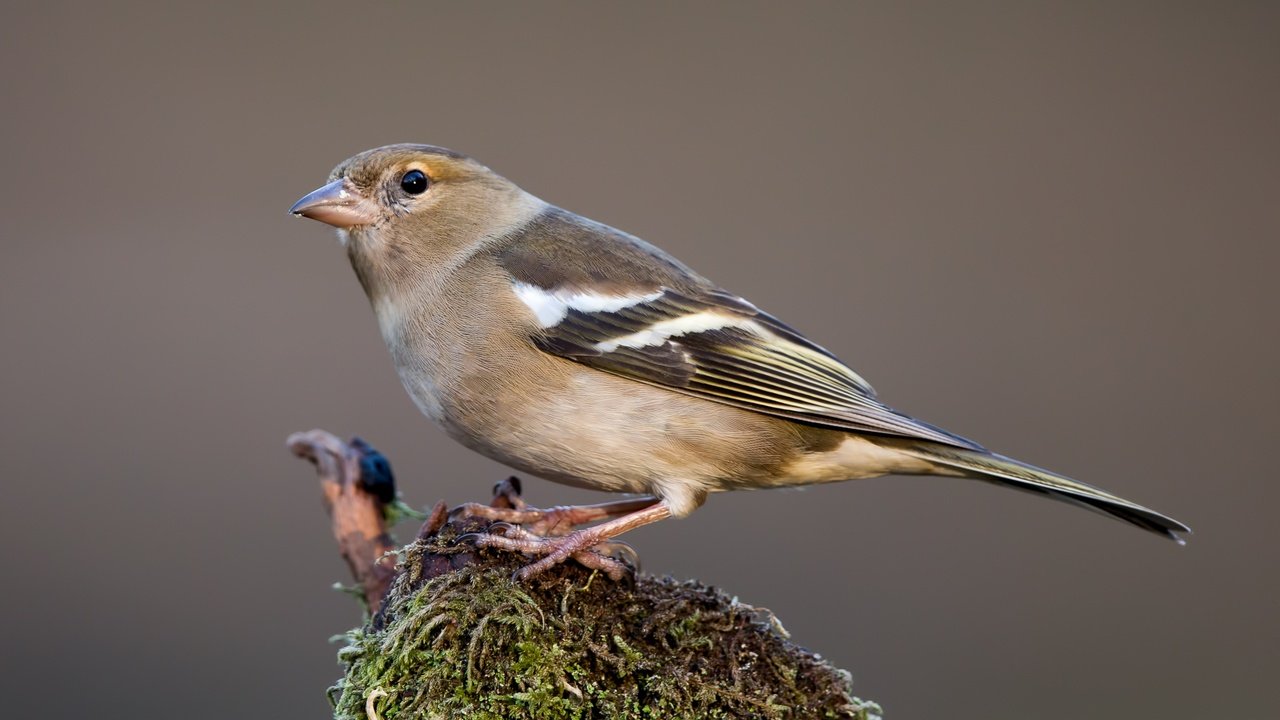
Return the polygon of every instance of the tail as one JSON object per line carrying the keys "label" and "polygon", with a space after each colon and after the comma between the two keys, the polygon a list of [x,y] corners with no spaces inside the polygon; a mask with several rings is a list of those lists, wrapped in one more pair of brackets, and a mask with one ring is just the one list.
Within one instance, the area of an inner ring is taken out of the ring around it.
{"label": "tail", "polygon": [[963,476],[976,478],[1044,495],[1098,511],[1183,544],[1185,540],[1178,533],[1191,533],[1189,528],[1175,520],[1097,488],[997,454],[932,443],[913,443],[897,448],[904,452],[932,463],[945,470],[957,471]]}

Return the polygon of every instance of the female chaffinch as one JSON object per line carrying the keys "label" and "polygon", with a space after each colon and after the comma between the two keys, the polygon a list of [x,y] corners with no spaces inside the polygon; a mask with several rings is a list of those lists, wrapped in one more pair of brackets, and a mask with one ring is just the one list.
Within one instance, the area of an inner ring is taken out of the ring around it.
{"label": "female chaffinch", "polygon": [[589,549],[632,528],[673,516],[688,516],[714,491],[782,487],[874,477],[892,473],[969,477],[1026,490],[1089,507],[1177,541],[1187,527],[1171,518],[1075,480],[996,454],[967,439],[897,412],[880,402],[871,386],[832,354],[749,302],[717,286],[666,253],[634,236],[547,204],[465,155],[434,146],[402,144],[365,151],[336,166],[326,185],[298,200],[290,212],[335,226],[370,302],[403,384],[419,408],[462,444],[512,467],[564,484],[650,497],[595,506],[524,512],[522,520],[605,522],[554,538],[522,532],[480,536],[478,545],[507,547],[541,557],[519,573],[527,578],[572,556],[617,574],[617,567]]}

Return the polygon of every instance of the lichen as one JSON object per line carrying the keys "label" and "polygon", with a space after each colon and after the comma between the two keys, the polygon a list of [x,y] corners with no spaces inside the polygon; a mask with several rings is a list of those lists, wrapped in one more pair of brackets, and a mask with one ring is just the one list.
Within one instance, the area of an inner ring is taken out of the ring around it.
{"label": "lichen", "polygon": [[694,718],[875,718],[880,708],[851,696],[850,675],[790,642],[772,614],[741,603],[712,587],[641,574],[631,583],[617,583],[571,562],[523,584],[510,579],[525,557],[454,543],[459,534],[475,529],[451,523],[435,535],[403,549],[403,567],[380,610],[364,627],[350,631],[338,656],[347,673],[330,691],[336,719],[402,720],[409,718],[474,718],[478,720],[538,720]]}

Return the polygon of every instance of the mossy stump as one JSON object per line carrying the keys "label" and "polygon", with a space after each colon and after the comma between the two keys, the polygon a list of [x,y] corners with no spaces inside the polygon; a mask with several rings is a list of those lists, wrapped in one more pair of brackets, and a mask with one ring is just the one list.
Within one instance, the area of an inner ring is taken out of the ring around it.
{"label": "mossy stump", "polygon": [[402,567],[379,611],[365,627],[351,631],[339,657],[347,675],[330,691],[337,719],[457,718],[530,719],[641,718],[873,718],[879,708],[852,697],[850,675],[790,642],[773,614],[743,604],[708,586],[639,574],[633,582],[620,583],[571,562],[523,584],[510,579],[527,558],[502,551],[473,549],[459,535],[484,530],[485,521],[472,518],[451,523],[402,550]]}
{"label": "mossy stump", "polygon": [[[520,554],[474,547],[466,536],[491,530],[489,520],[436,506],[414,542],[397,550],[386,528],[412,511],[398,501],[390,465],[382,455],[358,438],[346,443],[329,433],[317,430],[290,436],[289,449],[316,464],[335,537],[357,583],[354,592],[372,612],[364,626],[350,631],[338,655],[346,674],[329,692],[337,720],[389,720],[462,718],[516,720],[764,718],[771,719],[844,718],[862,720],[878,718],[880,707],[852,696],[850,675],[793,643],[775,616],[692,580],[684,582],[634,573],[621,582],[571,561],[522,583],[511,578],[530,559]],[[515,478],[497,485],[492,507],[523,505]]]}

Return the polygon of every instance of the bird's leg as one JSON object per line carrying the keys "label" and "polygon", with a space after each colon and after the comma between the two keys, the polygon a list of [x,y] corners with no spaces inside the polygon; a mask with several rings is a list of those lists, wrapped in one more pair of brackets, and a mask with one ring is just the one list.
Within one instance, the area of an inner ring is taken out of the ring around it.
{"label": "bird's leg", "polygon": [[659,501],[652,497],[642,497],[589,505],[571,506],[559,506],[547,509],[530,508],[521,501],[519,507],[498,507],[476,503],[465,503],[450,513],[454,516],[476,517],[519,525],[533,534],[545,536],[564,536],[576,527],[587,523],[621,517],[652,506]]}
{"label": "bird's leg", "polygon": [[568,506],[557,506],[544,511],[544,515],[529,528],[532,532],[545,536],[566,535],[576,527],[589,523],[624,517],[650,507],[659,502],[656,498],[647,496],[588,505]]}
{"label": "bird's leg", "polygon": [[[570,557],[581,560],[588,556],[588,567],[599,560],[613,560],[590,552],[590,548],[636,528],[670,517],[670,508],[662,500],[650,499],[645,507],[594,526],[574,531],[566,535],[552,539],[541,538],[522,531],[515,538],[491,534],[478,535],[475,540],[477,547],[495,547],[541,556],[539,560],[519,570],[516,575],[519,580],[526,580],[563,562]],[[604,569],[611,577],[618,578],[610,569]],[[605,564],[617,564],[616,560]]]}

